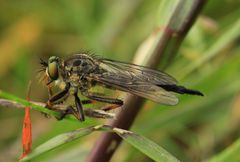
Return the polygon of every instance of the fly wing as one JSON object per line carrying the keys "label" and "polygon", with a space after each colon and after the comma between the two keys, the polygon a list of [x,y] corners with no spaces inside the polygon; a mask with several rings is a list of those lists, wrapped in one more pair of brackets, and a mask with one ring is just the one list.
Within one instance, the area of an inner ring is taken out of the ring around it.
{"label": "fly wing", "polygon": [[151,100],[160,103],[168,105],[174,105],[178,103],[178,100],[176,96],[157,85],[163,85],[176,84],[176,80],[172,77],[165,73],[158,71],[145,67],[133,64],[129,64],[117,61],[110,60],[106,59],[98,59],[99,68],[101,69],[100,72],[93,73],[92,75],[89,75],[90,78],[96,81],[114,88],[134,94]]}
{"label": "fly wing", "polygon": [[106,70],[111,72],[118,72],[121,76],[121,74],[123,75],[127,73],[127,75],[136,77],[140,77],[137,79],[142,80],[157,85],[161,84],[162,85],[177,84],[177,83],[176,79],[169,75],[163,72],[149,68],[147,67],[134,64],[131,64],[113,60],[107,59],[101,59],[100,62],[100,66]]}

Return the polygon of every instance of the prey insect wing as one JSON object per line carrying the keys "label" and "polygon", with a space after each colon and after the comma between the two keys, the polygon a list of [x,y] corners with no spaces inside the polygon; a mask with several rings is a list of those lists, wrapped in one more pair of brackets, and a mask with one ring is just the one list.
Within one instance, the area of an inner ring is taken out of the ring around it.
{"label": "prey insect wing", "polygon": [[157,85],[163,85],[176,84],[177,81],[172,77],[162,72],[158,71],[145,67],[133,64],[123,63],[124,62],[115,61],[107,59],[98,59],[98,63],[100,68],[104,71],[100,73],[94,73],[90,75],[91,79],[111,87],[137,95],[151,100],[156,102],[168,105],[174,105],[178,103],[178,100],[176,96]]}

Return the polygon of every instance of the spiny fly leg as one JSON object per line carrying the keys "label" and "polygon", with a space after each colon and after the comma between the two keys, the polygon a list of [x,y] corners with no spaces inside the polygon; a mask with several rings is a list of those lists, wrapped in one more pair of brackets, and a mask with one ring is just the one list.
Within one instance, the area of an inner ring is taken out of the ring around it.
{"label": "spiny fly leg", "polygon": [[61,114],[59,117],[56,117],[57,120],[62,120],[65,116],[69,114],[73,114],[73,116],[76,112],[72,106],[69,106],[65,109],[67,110],[59,111]]}
{"label": "spiny fly leg", "polygon": [[93,100],[105,103],[120,105],[123,105],[123,101],[119,99],[110,98],[106,97],[102,97],[104,96],[104,94],[89,92],[85,92],[81,94],[83,94],[83,95]]}
{"label": "spiny fly leg", "polygon": [[80,116],[78,111],[75,110],[73,106],[69,106],[65,109],[67,110],[55,110],[61,113],[59,117],[56,117],[57,120],[61,120],[64,119],[65,116],[70,114],[74,115],[77,119],[81,121],[83,121],[84,121],[84,116],[83,119],[83,120],[82,119],[82,118],[78,117]]}
{"label": "spiny fly leg", "polygon": [[122,106],[123,104],[124,103],[120,104],[115,104],[102,108],[101,110],[105,111],[109,111],[117,108]]}
{"label": "spiny fly leg", "polygon": [[[45,107],[49,109],[54,110],[54,109],[53,108],[53,103],[56,102],[61,99],[67,94],[68,94],[70,86],[70,84],[66,84],[65,89],[52,96],[51,95],[49,91],[49,94],[50,98],[48,100],[45,106]],[[49,117],[50,116],[45,113],[43,113],[45,117]],[[57,110],[55,110],[55,111],[59,111]]]}
{"label": "spiny fly leg", "polygon": [[74,93],[75,100],[75,104],[77,109],[77,114],[74,114],[77,118],[78,119],[81,121],[84,121],[85,119],[83,110],[81,102],[77,94],[78,93]]}
{"label": "spiny fly leg", "polygon": [[69,92],[70,84],[68,84],[70,83],[66,84],[65,88],[63,89],[65,90],[63,90],[52,96],[51,96],[47,102],[47,103],[46,107],[51,109],[51,107],[52,103],[53,103],[61,99],[62,98]]}
{"label": "spiny fly leg", "polygon": [[113,105],[108,106],[104,108],[102,108],[102,110],[107,111],[117,108],[123,105],[123,101],[119,99],[117,99],[104,97],[103,98],[104,94],[98,93],[89,92],[86,92],[82,94],[89,98],[95,101],[99,101],[100,102],[112,104]]}
{"label": "spiny fly leg", "polygon": [[94,100],[81,100],[81,103],[84,104],[95,104],[97,102]]}

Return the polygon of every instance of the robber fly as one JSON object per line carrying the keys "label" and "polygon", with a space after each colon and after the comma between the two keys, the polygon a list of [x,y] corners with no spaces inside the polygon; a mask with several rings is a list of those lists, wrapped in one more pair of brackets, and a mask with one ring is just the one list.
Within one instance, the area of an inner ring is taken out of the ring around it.
{"label": "robber fly", "polygon": [[[75,54],[64,60],[55,56],[50,57],[47,62],[40,60],[48,80],[47,86],[54,82],[58,85],[64,85],[63,90],[49,98],[47,105],[47,107],[70,94],[74,96],[76,109],[69,107],[72,114],[80,121],[84,121],[84,116],[82,104],[97,101],[110,104],[112,105],[104,109],[106,111],[123,105],[123,101],[116,98],[105,97],[105,94],[91,92],[90,89],[97,85],[102,85],[108,88],[128,92],[132,94],[146,98],[155,102],[167,105],[175,105],[178,103],[178,99],[172,92],[183,94],[199,95],[204,96],[201,92],[194,90],[188,89],[182,86],[178,86],[176,80],[171,76],[163,72],[146,67],[134,64],[131,64],[113,60],[101,58],[87,54]],[[78,92],[90,99],[88,100],[81,101],[78,96]]]}

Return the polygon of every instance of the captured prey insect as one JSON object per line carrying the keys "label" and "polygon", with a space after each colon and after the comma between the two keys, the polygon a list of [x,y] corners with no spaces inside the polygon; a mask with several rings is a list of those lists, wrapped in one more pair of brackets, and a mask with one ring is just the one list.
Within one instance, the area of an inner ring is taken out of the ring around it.
{"label": "captured prey insect", "polygon": [[[182,86],[178,86],[176,80],[169,75],[163,72],[146,67],[134,64],[131,64],[113,60],[101,58],[87,54],[75,54],[64,60],[55,56],[51,56],[48,60],[48,62],[41,60],[41,64],[43,65],[43,70],[45,70],[48,81],[47,86],[53,82],[64,85],[64,87],[62,91],[50,97],[47,103],[47,107],[51,107],[51,104],[53,104],[59,100],[66,98],[71,94],[75,97],[75,108],[70,106],[68,110],[80,121],[84,121],[84,116],[82,104],[91,103],[97,101],[110,104],[112,105],[103,109],[106,111],[119,107],[123,105],[123,101],[116,98],[105,97],[105,94],[91,92],[90,89],[97,85],[102,85],[108,88],[128,92],[132,94],[146,98],[155,102],[167,105],[175,105],[178,103],[178,99],[172,92],[183,94],[199,95],[204,96],[201,92],[194,90],[188,89]],[[78,95],[78,91],[82,95],[90,99],[81,101]],[[67,114],[67,111],[63,116]]]}

